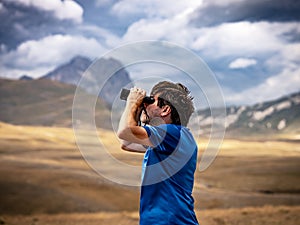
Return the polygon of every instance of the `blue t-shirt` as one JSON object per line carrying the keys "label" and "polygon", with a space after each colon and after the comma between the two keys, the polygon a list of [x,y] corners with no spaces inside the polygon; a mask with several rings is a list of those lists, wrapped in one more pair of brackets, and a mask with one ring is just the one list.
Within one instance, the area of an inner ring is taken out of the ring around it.
{"label": "blue t-shirt", "polygon": [[152,143],[156,147],[149,147],[145,154],[143,164],[141,193],[140,200],[140,225],[181,225],[198,224],[196,216],[194,212],[194,200],[192,196],[192,192],[194,181],[194,173],[196,168],[197,156],[197,145],[190,131],[185,127],[172,124],[164,124],[157,126],[144,126]]}

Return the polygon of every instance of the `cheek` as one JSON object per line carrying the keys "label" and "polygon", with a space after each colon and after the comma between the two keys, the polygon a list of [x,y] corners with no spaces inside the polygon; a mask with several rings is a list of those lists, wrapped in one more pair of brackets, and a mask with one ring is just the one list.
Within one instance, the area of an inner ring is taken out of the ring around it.
{"label": "cheek", "polygon": [[153,105],[149,105],[147,108],[147,112],[149,116],[153,117],[157,117],[161,115],[159,115],[160,113],[160,108],[156,107],[158,106]]}
{"label": "cheek", "polygon": [[160,117],[160,112],[161,112],[160,108],[155,108],[153,111],[153,116],[156,117]]}

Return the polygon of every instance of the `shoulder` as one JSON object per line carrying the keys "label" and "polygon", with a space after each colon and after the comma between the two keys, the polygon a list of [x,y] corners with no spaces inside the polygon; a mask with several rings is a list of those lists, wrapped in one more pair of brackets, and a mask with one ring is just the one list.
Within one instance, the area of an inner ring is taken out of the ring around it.
{"label": "shoulder", "polygon": [[154,126],[148,125],[144,126],[144,127],[148,134],[148,136],[150,136],[156,133],[177,133],[181,131],[181,129],[187,129],[183,127],[178,125],[172,124],[160,124],[162,125]]}
{"label": "shoulder", "polygon": [[188,131],[185,127],[173,124],[160,124],[162,125],[154,126],[149,126],[151,125],[144,126],[144,127],[147,132],[148,136],[154,145],[155,146],[156,146],[160,143],[165,142],[170,142],[177,143],[180,138],[187,135]]}

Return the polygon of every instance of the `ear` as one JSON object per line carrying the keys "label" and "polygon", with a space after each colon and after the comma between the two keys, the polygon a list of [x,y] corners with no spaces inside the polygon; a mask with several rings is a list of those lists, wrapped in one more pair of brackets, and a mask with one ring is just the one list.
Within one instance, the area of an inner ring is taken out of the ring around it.
{"label": "ear", "polygon": [[164,105],[161,112],[161,116],[164,117],[169,115],[170,113],[171,115],[171,107],[168,105]]}

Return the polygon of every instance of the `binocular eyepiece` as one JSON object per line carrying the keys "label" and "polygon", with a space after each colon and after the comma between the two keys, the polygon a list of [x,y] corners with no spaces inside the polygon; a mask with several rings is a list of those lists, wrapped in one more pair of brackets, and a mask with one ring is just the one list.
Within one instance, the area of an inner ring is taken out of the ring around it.
{"label": "binocular eyepiece", "polygon": [[[120,99],[123,100],[125,100],[126,101],[128,96],[130,92],[130,90],[123,88],[121,91],[120,95]],[[154,98],[150,96],[146,96],[146,98],[145,96],[142,103],[151,104],[152,104],[156,101],[155,100]]]}

